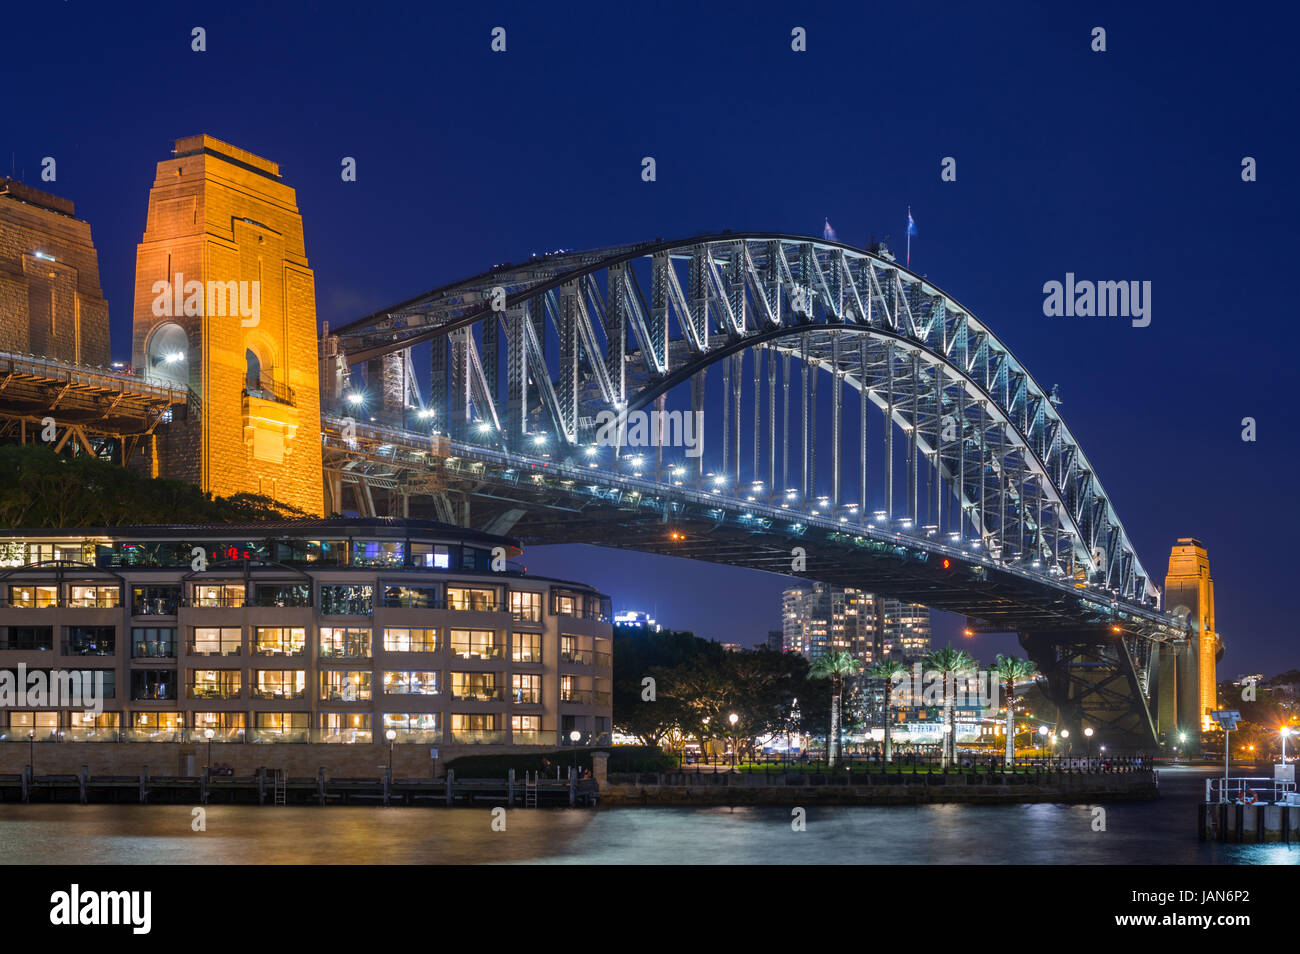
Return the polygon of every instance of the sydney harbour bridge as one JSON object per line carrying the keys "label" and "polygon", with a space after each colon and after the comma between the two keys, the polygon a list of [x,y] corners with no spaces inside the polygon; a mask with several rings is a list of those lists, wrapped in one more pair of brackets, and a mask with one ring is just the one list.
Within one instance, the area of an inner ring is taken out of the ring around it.
{"label": "sydney harbour bridge", "polygon": [[[831,241],[770,233],[725,233],[531,258],[429,292],[332,330],[322,339],[322,403],[327,509],[435,517],[543,543],[584,542],[730,564],[862,588],[966,616],[974,630],[1014,632],[1045,674],[1065,726],[1091,725],[1138,745],[1158,736],[1154,696],[1159,656],[1187,639],[1187,621],[1160,607],[1160,595],[1093,468],[1052,398],[986,324],[928,280],[900,266],[884,247],[867,252]],[[431,353],[427,378],[413,356],[428,342]],[[637,431],[637,412],[648,412],[649,426]]]}

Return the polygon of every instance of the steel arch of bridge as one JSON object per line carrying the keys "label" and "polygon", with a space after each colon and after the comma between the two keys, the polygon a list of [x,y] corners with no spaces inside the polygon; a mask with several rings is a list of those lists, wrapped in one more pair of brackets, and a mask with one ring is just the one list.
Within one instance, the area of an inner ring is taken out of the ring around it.
{"label": "steel arch of bridge", "polygon": [[[703,379],[707,367],[721,362],[724,376],[723,472],[741,482],[741,390],[744,354],[751,352],[756,396],[761,396],[764,354],[769,384],[767,487],[776,489],[777,447],[782,446],[782,479],[788,487],[790,365],[800,369],[802,443],[795,471],[805,499],[816,485],[816,394],[819,377],[832,379],[832,499],[841,502],[843,392],[856,390],[862,405],[860,522],[866,523],[867,403],[873,403],[893,423],[884,434],[886,519],[893,520],[899,495],[914,533],[943,531],[920,526],[918,459],[935,471],[934,515],[951,495],[947,524],[1003,560],[1058,578],[1082,578],[1127,600],[1153,606],[1160,597],[1089,461],[1047,393],[993,333],[962,304],[888,256],[818,239],[774,233],[723,234],[537,257],[443,287],[337,329],[327,349],[344,353],[348,363],[388,361],[424,341],[434,342],[430,407],[452,437],[471,441],[479,431],[516,448],[531,431],[551,432],[571,451],[592,440],[599,411],[622,413],[651,406],[673,386]],[[783,365],[785,435],[777,445],[775,371]],[[896,431],[905,443],[907,471],[900,494],[894,466]],[[753,473],[762,473],[757,413]],[[703,386],[693,388],[693,407],[702,408]],[[727,417],[734,402],[735,442]]]}

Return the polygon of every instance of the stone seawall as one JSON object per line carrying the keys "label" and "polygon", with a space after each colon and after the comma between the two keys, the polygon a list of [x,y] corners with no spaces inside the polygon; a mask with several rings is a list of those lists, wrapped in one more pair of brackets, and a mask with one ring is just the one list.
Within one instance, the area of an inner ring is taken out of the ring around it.
{"label": "stone seawall", "polygon": [[600,787],[601,805],[908,805],[938,803],[1083,803],[1148,800],[1158,797],[1158,783],[1152,770],[1120,773],[1049,773],[1022,775],[947,774],[858,776],[851,780],[828,776],[720,774],[611,775]]}

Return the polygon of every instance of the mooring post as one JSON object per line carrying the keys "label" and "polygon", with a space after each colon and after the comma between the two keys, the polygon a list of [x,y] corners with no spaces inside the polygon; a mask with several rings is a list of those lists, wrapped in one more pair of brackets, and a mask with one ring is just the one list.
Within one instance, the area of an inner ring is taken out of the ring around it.
{"label": "mooring post", "polygon": [[445,778],[445,804],[449,807],[453,805],[454,801],[454,792],[453,790],[455,774],[453,769],[447,768]]}
{"label": "mooring post", "polygon": [[576,805],[576,772],[571,766],[569,769],[569,802],[571,808]]}
{"label": "mooring post", "polygon": [[266,771],[265,766],[259,766],[256,775],[257,779],[258,801],[259,805],[264,805],[264,800],[265,776]]}
{"label": "mooring post", "polygon": [[204,805],[208,804],[208,776],[206,772],[200,778],[200,802]]}
{"label": "mooring post", "polygon": [[325,769],[323,766],[318,768],[318,798],[321,805],[326,804]]}
{"label": "mooring post", "polygon": [[81,804],[88,804],[88,765],[83,765],[81,771],[79,779],[80,797]]}
{"label": "mooring post", "polygon": [[30,802],[32,777],[31,772],[31,765],[23,767],[22,780],[22,801],[26,803]]}
{"label": "mooring post", "polygon": [[390,768],[386,768],[384,777],[383,792],[383,804],[389,807],[391,796],[391,783],[392,777]]}
{"label": "mooring post", "polygon": [[148,769],[145,765],[141,771],[139,781],[139,804],[147,804],[147,800],[148,792],[147,788],[148,778]]}
{"label": "mooring post", "polygon": [[514,804],[515,782],[515,769],[511,767],[508,771],[508,805],[512,808]]}

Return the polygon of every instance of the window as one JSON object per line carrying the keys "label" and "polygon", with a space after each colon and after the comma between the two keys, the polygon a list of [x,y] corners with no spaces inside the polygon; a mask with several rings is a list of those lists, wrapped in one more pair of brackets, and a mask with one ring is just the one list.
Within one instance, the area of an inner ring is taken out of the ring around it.
{"label": "window", "polygon": [[75,608],[114,608],[120,606],[120,587],[116,585],[94,584],[96,585],[72,584],[69,588],[68,606]]}
{"label": "window", "polygon": [[13,741],[26,740],[33,737],[38,740],[59,740],[59,713],[46,711],[42,712],[17,711],[10,713],[8,738]]}
{"label": "window", "polygon": [[369,658],[371,654],[371,630],[367,628],[341,627],[320,627],[319,653],[321,658]]}
{"label": "window", "polygon": [[565,591],[554,591],[553,596],[553,614],[558,615],[574,616],[579,615],[580,597]]}
{"label": "window", "polygon": [[251,741],[304,742],[310,741],[310,714],[305,712],[299,713],[278,713],[256,712],[254,716],[254,727]]}
{"label": "window", "polygon": [[522,633],[516,632],[513,636],[513,652],[512,657],[514,662],[525,663],[542,663],[542,635],[535,633]]}
{"label": "window", "polygon": [[452,654],[468,659],[495,659],[503,657],[503,647],[498,643],[496,632],[491,630],[464,630],[452,629],[449,633]]}
{"label": "window", "polygon": [[495,611],[499,609],[497,602],[497,593],[495,588],[478,588],[459,586],[448,586],[447,591],[447,607],[452,610]]}
{"label": "window", "polygon": [[540,622],[542,618],[542,593],[523,591],[511,591],[509,595],[509,610],[514,620],[522,622]]}
{"label": "window", "polygon": [[238,742],[243,740],[245,729],[245,713],[217,712],[193,712],[191,720],[191,731],[190,736],[192,741],[203,742],[207,740],[207,729],[213,730],[213,741],[228,742]]}
{"label": "window", "polygon": [[320,700],[325,701],[350,702],[371,700],[371,671],[322,670],[320,674]]}
{"label": "window", "polygon": [[386,628],[384,632],[384,650],[390,652],[436,652],[438,648],[437,629],[427,629]]}
{"label": "window", "polygon": [[450,550],[449,546],[424,543],[411,543],[412,565],[418,568],[429,569],[450,569]]}
{"label": "window", "polygon": [[0,629],[0,650],[51,651],[53,647],[53,626],[12,626]]}
{"label": "window", "polygon": [[405,545],[403,541],[358,540],[353,542],[352,557],[352,566],[368,566],[399,567],[405,564]]}
{"label": "window", "polygon": [[385,713],[382,718],[385,736],[390,729],[397,733],[396,741],[411,742],[441,742],[441,727],[438,713]]}
{"label": "window", "polygon": [[16,585],[9,587],[9,594],[8,601],[10,606],[16,608],[46,608],[58,606],[58,585]]}
{"label": "window", "polygon": [[309,584],[303,583],[291,584],[257,584],[254,588],[254,604],[263,607],[305,607],[310,605],[310,591]]}
{"label": "window", "polygon": [[499,716],[494,713],[483,713],[463,714],[457,713],[451,715],[452,726],[453,730],[493,730],[497,728]]}
{"label": "window", "polygon": [[384,607],[429,609],[438,608],[438,591],[436,587],[414,587],[395,584],[389,584],[384,586],[383,597],[383,603]]}
{"label": "window", "polygon": [[177,586],[134,586],[132,590],[132,614],[136,616],[154,615],[175,616],[181,600],[181,588]]}
{"label": "window", "polygon": [[554,732],[549,734],[549,739],[543,737],[541,723],[541,717],[537,715],[512,715],[511,722],[512,740],[517,744],[541,744],[545,742],[554,742]]}
{"label": "window", "polygon": [[467,546],[462,548],[462,568],[468,570],[490,571],[492,562],[492,555],[490,550]]}
{"label": "window", "polygon": [[561,635],[561,660],[568,663],[584,665],[590,664],[590,654],[579,649],[578,644],[578,637],[567,635]]}
{"label": "window", "polygon": [[187,671],[187,699],[234,699],[240,697],[242,685],[242,674],[240,670],[218,669],[203,670],[191,669]]}
{"label": "window", "polygon": [[306,698],[305,681],[306,683],[306,670],[255,670],[252,675],[252,698],[277,700]]}
{"label": "window", "polygon": [[383,692],[389,695],[435,695],[439,693],[437,671],[389,671],[383,673]]}
{"label": "window", "polygon": [[305,627],[256,627],[253,655],[279,656],[300,655],[305,652]]}
{"label": "window", "polygon": [[504,701],[504,690],[498,686],[496,673],[486,672],[450,672],[451,698],[457,701],[495,702]]}
{"label": "window", "polygon": [[274,541],[275,562],[287,565],[343,565],[346,552],[346,541],[327,541],[289,539]]}
{"label": "window", "polygon": [[120,726],[121,714],[104,712],[98,713],[78,711],[70,711],[69,716],[69,725],[66,737],[71,741],[116,741]]}
{"label": "window", "polygon": [[341,743],[369,743],[372,739],[370,713],[323,713],[321,717],[321,741]]}
{"label": "window", "polygon": [[523,674],[517,673],[512,675],[512,698],[515,703],[528,704],[541,704],[541,676],[536,674]]}
{"label": "window", "polygon": [[321,615],[352,615],[367,616],[373,613],[373,585],[363,584],[322,584],[321,589]]}
{"label": "window", "polygon": [[193,631],[193,639],[188,651],[193,655],[210,655],[229,656],[240,655],[242,647],[242,630],[238,627],[195,627]]}
{"label": "window", "polygon": [[168,627],[132,627],[131,634],[132,658],[174,658],[176,654],[175,649],[175,629]]}
{"label": "window", "polygon": [[68,655],[114,655],[116,651],[115,628],[111,626],[73,626],[64,628],[63,654]]}
{"label": "window", "polygon": [[236,608],[245,606],[245,586],[241,584],[219,583],[215,584],[195,584],[193,590],[193,605],[197,607],[217,607]]}
{"label": "window", "polygon": [[148,670],[136,669],[131,671],[131,699],[138,701],[152,701],[175,700],[177,696],[177,674],[175,670]]}
{"label": "window", "polygon": [[182,730],[182,717],[180,713],[172,712],[132,712],[130,719],[130,727],[127,733],[128,741],[179,741],[178,735]]}

